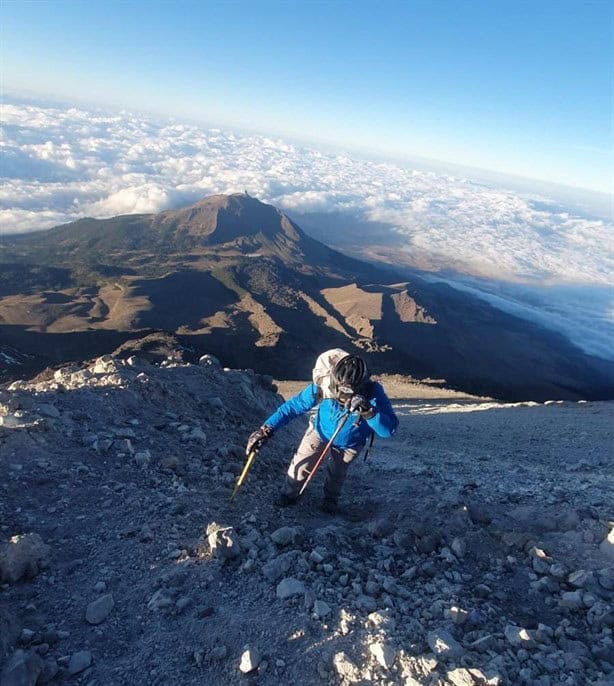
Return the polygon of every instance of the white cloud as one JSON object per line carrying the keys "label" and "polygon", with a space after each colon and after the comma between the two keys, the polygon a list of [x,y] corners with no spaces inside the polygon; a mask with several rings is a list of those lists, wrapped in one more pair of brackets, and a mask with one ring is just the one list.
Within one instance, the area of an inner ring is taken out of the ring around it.
{"label": "white cloud", "polygon": [[346,212],[391,226],[390,232],[382,234],[382,240],[399,244],[418,261],[498,279],[536,284],[612,284],[614,280],[614,225],[607,221],[586,218],[537,194],[521,193],[445,174],[421,171],[303,148],[271,137],[243,135],[176,122],[162,122],[125,112],[116,114],[73,108],[43,107],[14,102],[3,104],[0,143],[0,234],[30,232],[88,216],[106,217],[117,214],[154,212],[191,203],[208,194],[247,191],[252,195],[293,213]]}
{"label": "white cloud", "polygon": [[610,283],[614,272],[614,229],[612,223],[579,217],[540,198],[488,187],[465,179],[414,170],[296,147],[285,141],[259,136],[246,136],[174,122],[159,122],[128,113],[117,114],[9,103],[3,107],[2,164],[3,187],[0,191],[0,232],[27,232],[86,215],[105,216],[121,213],[155,212],[215,193],[244,191],[287,210],[297,212],[350,211],[389,225],[405,240],[407,251],[438,265],[450,264],[475,273],[512,279]]}

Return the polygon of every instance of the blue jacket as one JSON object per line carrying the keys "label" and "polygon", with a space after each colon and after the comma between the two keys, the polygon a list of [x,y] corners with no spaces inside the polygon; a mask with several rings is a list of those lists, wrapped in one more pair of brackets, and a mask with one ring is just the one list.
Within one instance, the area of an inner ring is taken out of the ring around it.
{"label": "blue jacket", "polygon": [[[336,438],[333,445],[341,449],[352,448],[356,449],[364,446],[373,431],[377,436],[388,438],[394,434],[398,426],[398,420],[381,384],[369,381],[365,395],[376,412],[372,419],[364,419],[356,412],[350,416]],[[275,431],[295,418],[318,406],[314,419],[314,427],[324,441],[330,440],[345,412],[343,405],[335,399],[327,398],[320,400],[317,386],[312,383],[299,393],[282,404],[264,423]]]}

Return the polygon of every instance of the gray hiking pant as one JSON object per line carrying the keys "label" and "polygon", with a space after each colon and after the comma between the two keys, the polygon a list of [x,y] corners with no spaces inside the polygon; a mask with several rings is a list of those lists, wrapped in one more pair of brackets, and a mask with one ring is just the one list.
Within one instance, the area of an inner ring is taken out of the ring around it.
{"label": "gray hiking pant", "polygon": [[[290,497],[297,497],[301,487],[326,446],[327,442],[322,440],[317,431],[310,424],[301,441],[289,465],[284,493]],[[362,448],[352,448],[342,449],[335,447],[331,447],[321,467],[325,471],[324,494],[326,499],[336,502],[340,494],[349,464],[357,457]]]}

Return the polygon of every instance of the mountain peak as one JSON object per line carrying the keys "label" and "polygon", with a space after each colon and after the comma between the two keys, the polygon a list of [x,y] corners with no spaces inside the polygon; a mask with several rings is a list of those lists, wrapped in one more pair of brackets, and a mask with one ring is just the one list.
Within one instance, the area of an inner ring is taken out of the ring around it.
{"label": "mountain peak", "polygon": [[189,236],[204,239],[207,244],[222,244],[244,238],[258,237],[273,240],[282,237],[296,242],[303,238],[303,233],[289,218],[274,207],[262,202],[246,193],[236,193],[228,195],[219,194],[207,197],[187,207],[163,212],[153,218],[152,227],[164,231],[171,231],[183,237]]}

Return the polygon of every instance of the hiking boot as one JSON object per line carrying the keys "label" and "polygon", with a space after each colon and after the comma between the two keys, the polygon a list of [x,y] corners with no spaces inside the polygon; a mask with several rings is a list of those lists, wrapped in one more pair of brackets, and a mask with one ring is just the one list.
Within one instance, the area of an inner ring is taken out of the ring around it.
{"label": "hiking boot", "polygon": [[327,514],[333,514],[337,513],[339,509],[337,501],[329,498],[324,498],[321,502],[319,507],[320,511],[321,511]]}
{"label": "hiking boot", "polygon": [[290,507],[296,505],[298,501],[298,497],[293,497],[286,494],[282,494],[272,503],[277,507],[283,508]]}

